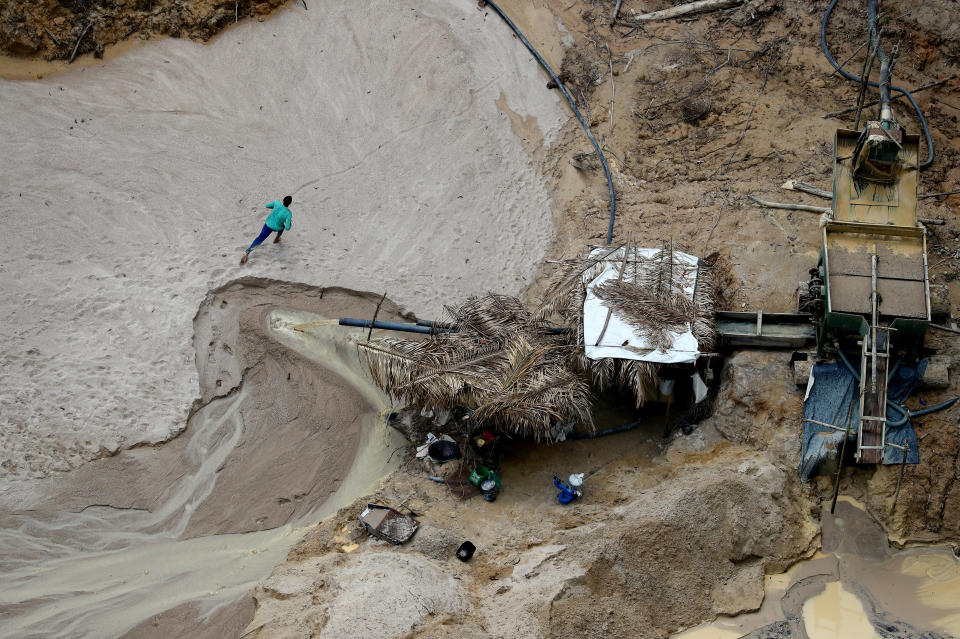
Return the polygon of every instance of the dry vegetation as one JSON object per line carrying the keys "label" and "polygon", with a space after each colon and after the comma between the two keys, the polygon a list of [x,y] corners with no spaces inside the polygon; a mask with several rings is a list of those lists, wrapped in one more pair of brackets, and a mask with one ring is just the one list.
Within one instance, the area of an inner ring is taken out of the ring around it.
{"label": "dry vegetation", "polygon": [[589,385],[567,365],[577,345],[524,308],[516,298],[490,294],[447,309],[458,331],[438,333],[423,341],[383,338],[358,345],[366,356],[374,382],[392,396],[414,406],[426,408],[454,408],[465,404],[472,409],[476,420],[520,435],[549,440],[555,439],[556,427],[573,422],[592,427],[591,410],[592,396]]}
{"label": "dry vegetation", "polygon": [[0,54],[41,57],[47,60],[69,60],[76,56],[91,53],[100,58],[106,46],[134,37],[148,38],[154,35],[166,35],[205,41],[226,27],[240,20],[267,14],[290,0],[192,0],[188,2],[177,0],[37,0],[28,2],[17,1],[0,3]]}
{"label": "dry vegetation", "polygon": [[703,262],[698,270],[693,298],[683,291],[688,267],[675,258],[673,249],[667,245],[648,259],[626,246],[559,263],[550,294],[533,313],[514,297],[490,294],[447,309],[449,321],[438,325],[457,329],[437,332],[423,341],[386,338],[360,343],[375,383],[394,398],[420,409],[469,407],[476,421],[512,434],[550,441],[562,440],[572,426],[593,430],[593,390],[629,389],[639,407],[656,391],[658,364],[645,361],[609,358],[590,360],[584,353],[583,308],[587,285],[611,262],[620,271],[619,279],[597,287],[597,294],[610,309],[615,310],[659,351],[672,347],[672,332],[683,332],[690,326],[703,351],[714,348],[716,333],[713,316],[717,301],[725,303],[730,293],[716,284],[730,282],[729,267]]}

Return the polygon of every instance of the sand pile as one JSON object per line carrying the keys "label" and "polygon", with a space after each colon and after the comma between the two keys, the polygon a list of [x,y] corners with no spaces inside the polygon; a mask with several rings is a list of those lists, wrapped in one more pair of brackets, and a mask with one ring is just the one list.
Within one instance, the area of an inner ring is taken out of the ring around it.
{"label": "sand pile", "polygon": [[[247,628],[252,637],[298,637],[310,630],[319,637],[339,636],[323,613],[348,601],[379,600],[387,612],[377,637],[485,636],[539,639],[547,637],[593,636],[661,638],[719,613],[733,614],[761,605],[765,572],[777,572],[816,547],[817,527],[807,520],[807,503],[792,472],[764,454],[725,443],[719,438],[701,439],[699,452],[683,439],[650,467],[650,450],[634,455],[638,436],[650,437],[660,424],[652,424],[639,431],[575,444],[575,451],[562,444],[528,451],[528,456],[504,466],[505,491],[493,503],[452,500],[446,490],[424,480],[415,461],[373,498],[386,503],[413,494],[407,505],[416,511],[423,525],[411,543],[395,548],[361,534],[353,541],[355,507],[345,509],[309,536],[255,593],[258,614]],[[412,630],[408,618],[417,616],[417,593],[429,592],[437,560],[474,595],[465,610],[447,604],[418,619]],[[584,470],[603,461],[611,462],[588,481],[585,498],[568,507],[557,505],[550,480],[551,471]],[[333,580],[320,570],[340,565],[361,566],[387,553],[404,566],[412,561],[422,569],[401,588],[390,568]],[[454,559],[455,546],[464,538],[473,541],[479,549],[468,565]],[[278,591],[272,583],[297,583],[297,587]],[[530,480],[514,471],[526,467]]]}
{"label": "sand pile", "polygon": [[[555,135],[564,111],[504,26],[470,3],[376,1],[355,12],[348,2],[313,2],[310,11],[284,9],[268,22],[241,24],[208,45],[174,39],[152,44],[98,67],[32,83],[0,81],[0,154],[4,159],[3,216],[17,237],[0,258],[4,294],[0,303],[0,494],[10,493],[8,480],[45,476],[139,443],[164,441],[182,429],[197,391],[191,320],[207,291],[244,274],[389,292],[392,299],[427,316],[439,312],[442,302],[489,290],[514,292],[525,284],[551,236],[548,196],[523,146],[511,130],[509,116],[535,114],[539,121],[527,119],[528,146],[538,147]],[[295,197],[293,228],[280,245],[265,245],[242,270],[236,262],[264,221],[263,204],[289,192]]]}

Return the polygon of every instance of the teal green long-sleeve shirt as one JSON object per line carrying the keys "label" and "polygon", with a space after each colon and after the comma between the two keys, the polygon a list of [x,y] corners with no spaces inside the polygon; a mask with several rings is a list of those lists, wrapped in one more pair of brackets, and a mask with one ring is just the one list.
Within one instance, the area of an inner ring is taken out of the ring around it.
{"label": "teal green long-sleeve shirt", "polygon": [[292,214],[290,210],[283,205],[281,201],[272,201],[265,206],[272,210],[265,222],[268,227],[275,231],[284,230],[290,230],[292,223]]}

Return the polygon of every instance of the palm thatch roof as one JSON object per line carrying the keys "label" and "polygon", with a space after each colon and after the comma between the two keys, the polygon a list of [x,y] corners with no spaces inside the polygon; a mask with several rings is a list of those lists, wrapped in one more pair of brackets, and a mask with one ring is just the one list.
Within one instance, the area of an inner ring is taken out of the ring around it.
{"label": "palm thatch roof", "polygon": [[[621,279],[598,288],[597,294],[607,306],[627,318],[633,328],[659,345],[667,345],[671,330],[690,325],[703,351],[712,350],[716,334],[712,316],[717,303],[726,304],[725,287],[733,279],[716,258],[713,263],[702,263],[693,300],[681,290],[682,270],[673,258],[673,246],[666,245],[649,260],[623,247],[583,258],[560,261],[546,298],[531,312],[516,298],[492,293],[446,308],[446,322],[456,327],[456,332],[436,333],[421,341],[385,337],[359,343],[375,383],[393,398],[414,407],[433,409],[466,406],[473,410],[475,419],[504,431],[541,440],[562,438],[563,427],[575,423],[592,431],[592,389],[622,388],[633,395],[638,407],[657,393],[659,364],[642,360],[605,358],[592,360],[585,356],[583,311],[587,284],[606,267],[605,262],[620,260]],[[717,273],[723,274],[723,286],[717,286]]]}
{"label": "palm thatch roof", "polygon": [[570,354],[578,348],[565,333],[556,331],[552,325],[533,316],[515,297],[489,294],[468,299],[463,305],[447,308],[450,322],[457,326],[457,332],[433,334],[423,341],[382,338],[359,344],[376,384],[395,399],[423,408],[449,408],[464,404],[473,409],[475,419],[508,432],[537,439],[552,439],[557,426],[571,423],[592,426],[592,395],[588,381],[569,366]]}

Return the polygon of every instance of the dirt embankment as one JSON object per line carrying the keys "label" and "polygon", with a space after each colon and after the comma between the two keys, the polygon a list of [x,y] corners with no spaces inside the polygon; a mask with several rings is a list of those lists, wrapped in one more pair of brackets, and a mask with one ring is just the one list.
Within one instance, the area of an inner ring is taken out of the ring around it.
{"label": "dirt embankment", "polygon": [[[548,61],[561,71],[605,152],[612,169],[617,201],[614,243],[632,238],[652,247],[666,240],[702,256],[718,249],[729,254],[742,285],[740,303],[745,310],[794,311],[796,284],[818,260],[819,232],[816,214],[758,208],[746,196],[823,206],[829,201],[780,188],[790,178],[830,189],[835,129],[853,127],[853,113],[829,115],[855,104],[857,86],[837,74],[821,52],[820,24],[828,3],[812,6],[756,0],[738,8],[671,21],[630,25],[632,15],[668,7],[669,2],[639,3],[626,0],[621,11],[623,25],[608,26],[614,2],[564,4],[535,2],[536,12],[517,3],[504,3],[522,30],[544,45]],[[921,195],[956,191],[960,182],[960,143],[953,134],[960,122],[960,31],[956,25],[935,17],[955,10],[949,1],[921,7],[890,0],[882,8],[893,18],[883,32],[888,49],[902,39],[894,83],[911,89],[952,77],[934,88],[914,93],[933,137],[935,160],[920,176]],[[894,539],[955,540],[960,530],[960,467],[955,408],[917,420],[918,435],[924,436],[920,465],[906,468],[896,509],[892,505],[900,468],[850,471],[841,488],[866,502]],[[546,164],[553,186],[557,235],[553,251],[556,258],[581,251],[584,242],[603,243],[608,225],[606,182],[598,165],[582,170],[570,165],[575,153],[590,153],[590,146],[575,122],[571,122]],[[960,223],[957,218],[960,194],[921,198],[918,216],[944,221],[927,227],[933,295],[943,297],[955,317],[960,314]],[[788,385],[770,392],[754,409],[766,432],[781,434],[766,440],[748,424],[729,424],[722,432],[734,442],[763,449],[772,442],[782,449],[798,446],[800,400]],[[857,74],[864,63],[861,46],[866,38],[866,9],[864,3],[839,2],[827,26],[827,40],[835,58]],[[947,358],[956,379],[960,361],[955,335],[931,331],[928,343]],[[956,381],[949,389],[918,393],[908,406],[916,410],[960,394]],[[905,98],[894,101],[895,114],[909,133],[921,133],[920,124]],[[750,373],[768,379],[773,360]],[[548,279],[541,277],[527,293],[536,298]],[[563,33],[548,33],[551,22],[563,23]],[[746,378],[743,392],[755,394]],[[832,487],[816,485],[822,496]]]}
{"label": "dirt embankment", "polygon": [[[788,178],[830,189],[833,133],[837,127],[853,127],[853,113],[827,118],[823,115],[855,104],[857,86],[836,74],[820,50],[819,26],[825,7],[769,2],[749,2],[741,8],[679,20],[609,28],[613,2],[564,4],[545,2],[577,44],[547,57],[577,90],[572,91],[611,163],[617,197],[616,241],[630,234],[650,245],[669,239],[698,255],[721,249],[730,253],[742,283],[746,307],[775,311],[792,310],[795,287],[817,260],[818,227],[815,214],[761,209],[747,199],[749,193],[771,200],[823,205],[827,201],[779,188]],[[581,249],[584,242],[603,243],[608,223],[605,180],[599,168],[582,171],[570,166],[572,156],[592,149],[573,122],[549,170],[554,182],[558,232],[555,253],[562,256]],[[895,81],[903,86],[916,87],[957,74],[960,42],[955,26],[937,25],[907,2],[886,2],[883,9],[898,17],[884,35],[891,46],[904,36]],[[960,146],[952,133],[960,123],[960,81],[956,79],[915,96],[929,123],[937,154],[935,164],[921,176],[921,193],[955,191],[960,180]],[[953,281],[958,274],[956,213],[960,195],[921,200],[921,217],[947,219],[948,225],[930,227],[931,264],[935,282]],[[859,72],[864,60],[855,53],[866,37],[864,5],[841,1],[828,26],[828,41],[836,58]],[[905,100],[896,100],[896,112],[908,131],[919,133],[919,124]],[[626,1],[620,14],[626,22],[634,14],[669,6],[666,2],[640,4]],[[538,36],[543,30],[517,6],[515,17],[521,28]],[[952,289],[953,308],[960,302],[960,289]],[[942,2],[942,11],[950,12],[952,4]]]}
{"label": "dirt embankment", "polygon": [[0,6],[0,54],[16,56],[34,56],[49,60],[63,60],[90,53],[102,58],[105,47],[132,38],[148,38],[155,35],[188,38],[205,41],[226,27],[242,19],[266,15],[292,0],[193,0],[186,2],[179,0],[38,0],[34,2],[9,2]]}
{"label": "dirt embankment", "polygon": [[[351,505],[320,525],[256,591],[257,614],[247,629],[253,637],[335,636],[341,627],[362,627],[390,637],[626,637],[661,638],[715,616],[759,608],[764,596],[763,578],[814,552],[818,544],[817,507],[793,471],[799,456],[765,397],[770,393],[792,393],[788,364],[773,364],[765,354],[751,354],[732,364],[738,371],[726,372],[720,411],[692,434],[661,443],[663,415],[650,414],[648,426],[608,438],[564,443],[547,448],[512,444],[503,463],[504,491],[495,502],[457,499],[448,488],[428,481],[425,475],[438,472],[410,459],[378,492]],[[394,548],[366,536],[355,520],[365,501],[405,505],[415,511],[423,525],[409,545]],[[567,507],[557,505],[550,475],[599,466],[603,468],[587,482],[585,498]],[[479,549],[469,565],[453,559],[457,546],[469,538]],[[730,442],[720,432],[750,429],[750,443]],[[773,373],[766,384],[755,383],[762,373]],[[437,588],[443,579],[452,578],[451,587]],[[375,595],[377,607],[363,605]],[[750,384],[733,381],[739,375]]]}

